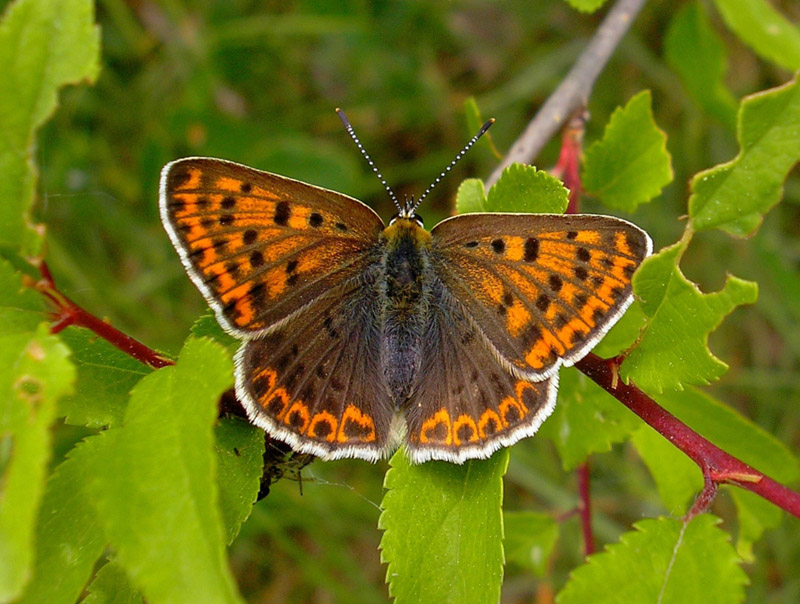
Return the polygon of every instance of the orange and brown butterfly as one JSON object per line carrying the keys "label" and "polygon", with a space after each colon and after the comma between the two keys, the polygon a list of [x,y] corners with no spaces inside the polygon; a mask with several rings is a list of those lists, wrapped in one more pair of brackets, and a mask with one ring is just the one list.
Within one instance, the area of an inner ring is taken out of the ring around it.
{"label": "orange and brown butterfly", "polygon": [[[448,218],[427,232],[415,210],[424,196],[401,204],[386,186],[399,210],[388,226],[364,203],[339,193],[220,159],[194,157],[174,161],[163,168],[160,191],[161,219],[191,279],[206,298],[224,329],[243,341],[236,357],[236,391],[251,421],[296,450],[329,460],[350,457],[376,461],[403,445],[413,463],[436,459],[457,463],[489,455],[534,433],[555,406],[559,367],[575,364],[601,339],[632,302],[631,277],[651,249],[651,239],[641,228],[621,219],[597,215],[466,214]],[[457,160],[492,123],[488,122],[457,156]],[[343,113],[339,115],[369,161]]]}

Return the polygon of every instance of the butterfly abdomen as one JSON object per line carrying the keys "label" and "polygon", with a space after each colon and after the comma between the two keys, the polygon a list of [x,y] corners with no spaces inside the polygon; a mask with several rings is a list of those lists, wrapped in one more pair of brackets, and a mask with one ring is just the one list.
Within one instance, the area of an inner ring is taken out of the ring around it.
{"label": "butterfly abdomen", "polygon": [[382,238],[384,252],[381,263],[384,274],[381,304],[383,329],[383,342],[381,362],[386,380],[396,406],[401,407],[409,397],[412,385],[421,365],[420,352],[430,304],[430,264],[427,254],[427,247],[430,237],[414,220],[399,219],[384,231]]}

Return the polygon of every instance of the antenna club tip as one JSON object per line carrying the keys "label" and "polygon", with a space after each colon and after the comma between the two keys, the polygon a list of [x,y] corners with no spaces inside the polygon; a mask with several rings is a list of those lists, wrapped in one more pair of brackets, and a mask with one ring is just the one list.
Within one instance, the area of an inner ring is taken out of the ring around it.
{"label": "antenna club tip", "polygon": [[350,123],[345,113],[341,108],[337,107],[335,110],[338,116],[345,126],[346,127],[350,127]]}
{"label": "antenna club tip", "polygon": [[478,135],[479,136],[486,132],[495,122],[495,118],[491,118],[485,122],[481,128]]}
{"label": "antenna club tip", "polygon": [[335,110],[336,113],[338,114],[342,112],[341,108],[340,107],[336,107]]}

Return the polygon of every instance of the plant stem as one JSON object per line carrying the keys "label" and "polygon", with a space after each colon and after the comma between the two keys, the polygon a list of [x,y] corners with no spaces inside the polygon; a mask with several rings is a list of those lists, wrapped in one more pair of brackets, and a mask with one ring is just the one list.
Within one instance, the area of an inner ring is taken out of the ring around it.
{"label": "plant stem", "polygon": [[588,461],[578,467],[577,472],[580,501],[578,509],[581,519],[581,523],[584,542],[584,552],[585,556],[591,555],[595,551],[595,547],[591,522],[591,502],[590,479],[590,467]]}
{"label": "plant stem", "polygon": [[583,191],[580,176],[580,165],[582,154],[582,145],[586,120],[588,116],[584,109],[579,109],[573,115],[565,127],[562,134],[562,144],[558,160],[551,173],[555,177],[561,179],[565,186],[569,191],[569,202],[565,214],[571,214],[579,213],[581,195]]}
{"label": "plant stem", "polygon": [[694,461],[701,469],[706,480],[706,488],[696,502],[690,513],[696,514],[706,510],[713,499],[716,488],[709,487],[709,482],[715,484],[732,484],[756,493],[794,516],[800,518],[800,494],[792,490],[748,465],[716,446],[680,421],[634,385],[627,385],[617,378],[617,359],[603,359],[591,353],[574,365],[580,370],[641,418]]}
{"label": "plant stem", "polygon": [[576,109],[585,107],[594,83],[622,38],[643,6],[646,0],[618,0],[610,10],[593,37],[566,77],[538,111],[536,115],[513,145],[504,159],[495,169],[486,181],[487,189],[497,181],[505,168],[512,163],[531,163],[545,145]]}
{"label": "plant stem", "polygon": [[51,333],[56,334],[71,325],[87,328],[125,353],[155,369],[174,364],[172,360],[167,358],[87,311],[74,302],[57,289],[53,278],[46,263],[42,260],[37,264],[42,278],[34,284],[35,289],[45,296],[53,306],[52,316],[54,323],[51,327]]}

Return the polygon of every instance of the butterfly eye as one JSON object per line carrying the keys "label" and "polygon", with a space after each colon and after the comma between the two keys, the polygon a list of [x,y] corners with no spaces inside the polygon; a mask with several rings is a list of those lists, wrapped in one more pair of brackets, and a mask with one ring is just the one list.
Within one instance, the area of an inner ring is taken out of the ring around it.
{"label": "butterfly eye", "polygon": [[398,219],[413,220],[420,228],[424,228],[424,223],[423,219],[420,215],[416,214],[410,217],[406,216],[402,216],[398,213],[393,216],[389,222],[389,226],[390,226],[396,223]]}

